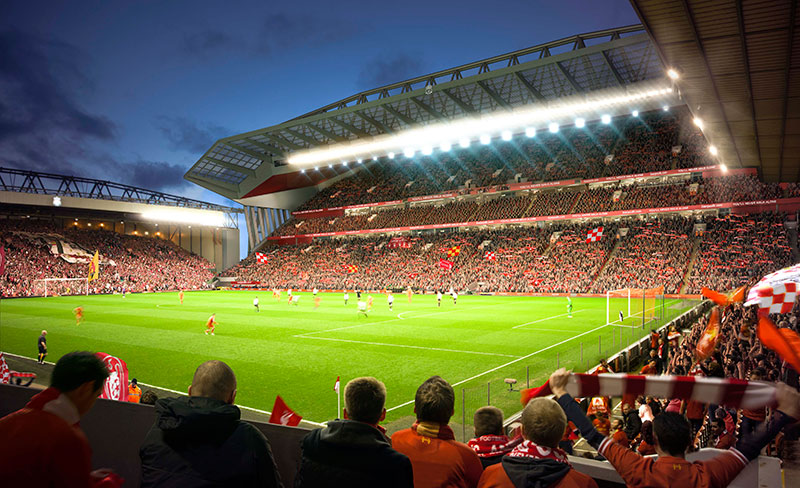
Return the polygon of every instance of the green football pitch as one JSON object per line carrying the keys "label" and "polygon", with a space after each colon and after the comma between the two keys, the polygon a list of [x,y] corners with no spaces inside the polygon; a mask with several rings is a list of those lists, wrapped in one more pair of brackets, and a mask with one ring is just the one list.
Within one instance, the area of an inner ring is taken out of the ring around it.
{"label": "green football pitch", "polygon": [[[454,386],[456,397],[456,422],[464,411],[469,422],[475,409],[490,402],[510,414],[520,409],[519,394],[504,383],[505,378],[516,378],[515,390],[540,384],[559,365],[581,370],[610,355],[647,333],[653,322],[642,328],[640,319],[632,317],[622,326],[606,324],[606,299],[573,297],[573,317],[568,318],[566,298],[459,296],[457,305],[446,295],[439,308],[433,295],[414,295],[410,304],[405,295],[395,295],[394,309],[390,312],[384,295],[374,293],[374,307],[367,317],[358,314],[354,292],[346,306],[341,294],[321,293],[321,305],[316,309],[311,294],[302,294],[297,306],[287,304],[285,292],[280,302],[273,300],[270,292],[234,291],[187,292],[182,306],[176,293],[15,299],[0,301],[0,351],[36,358],[36,340],[42,328],[48,330],[49,361],[55,362],[61,355],[74,350],[102,351],[126,360],[131,375],[142,383],[185,392],[196,366],[207,359],[222,359],[234,369],[238,379],[237,404],[270,411],[276,394],[307,420],[322,422],[336,417],[337,398],[333,388],[336,377],[341,376],[343,386],[351,377],[375,376],[387,386],[387,423],[391,426],[407,427],[413,414],[413,399],[417,386],[431,375],[440,375]],[[665,300],[661,323],[691,307],[690,301]],[[218,322],[215,336],[204,335],[206,321],[213,312]],[[82,305],[85,321],[77,326],[71,310]],[[256,312],[251,302],[258,295],[262,311]]]}

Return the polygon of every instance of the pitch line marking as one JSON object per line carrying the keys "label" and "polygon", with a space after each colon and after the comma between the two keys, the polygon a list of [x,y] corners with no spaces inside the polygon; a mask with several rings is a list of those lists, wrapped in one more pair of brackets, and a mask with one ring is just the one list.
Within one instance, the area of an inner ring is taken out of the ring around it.
{"label": "pitch line marking", "polygon": [[[512,327],[512,329],[516,329],[525,326],[530,325],[536,323],[545,321],[564,316],[569,315],[569,311],[568,313],[565,313],[557,315],[536,320],[518,325]],[[578,313],[583,311],[585,310],[579,310],[574,312],[574,313]],[[545,330],[543,329],[536,329],[539,330]]]}
{"label": "pitch line marking", "polygon": [[[609,325],[605,324],[567,339],[558,343],[546,347],[524,356],[517,358],[502,365],[493,368],[453,384],[451,386],[455,387],[465,383],[513,364],[560,345],[601,329],[606,327]],[[387,409],[388,412],[395,410],[414,403],[414,399],[404,403]]]}
{"label": "pitch line marking", "polygon": [[515,358],[519,358],[519,356],[497,353],[474,351],[458,350],[443,348],[421,346],[397,344],[363,341],[336,338],[316,337],[302,337],[306,339],[312,339],[342,342],[371,345],[395,347],[427,350],[449,352],[468,354],[472,354],[496,356]]}

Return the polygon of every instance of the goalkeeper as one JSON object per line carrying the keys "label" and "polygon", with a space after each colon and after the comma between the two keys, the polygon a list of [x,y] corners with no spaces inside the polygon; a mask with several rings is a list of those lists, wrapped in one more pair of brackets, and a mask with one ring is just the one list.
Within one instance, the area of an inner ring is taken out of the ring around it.
{"label": "goalkeeper", "polygon": [[573,304],[570,297],[568,295],[567,298],[567,309],[568,317],[571,318],[572,318],[573,306]]}

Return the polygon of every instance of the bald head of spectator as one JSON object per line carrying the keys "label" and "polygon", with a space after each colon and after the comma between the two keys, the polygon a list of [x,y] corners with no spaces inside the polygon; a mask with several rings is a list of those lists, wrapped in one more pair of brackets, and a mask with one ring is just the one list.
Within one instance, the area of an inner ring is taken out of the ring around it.
{"label": "bald head of spectator", "polygon": [[556,448],[563,436],[567,425],[567,419],[565,413],[558,403],[549,398],[535,398],[528,403],[523,411],[521,418],[523,436],[527,439],[538,445],[545,447]]}
{"label": "bald head of spectator", "polygon": [[191,385],[188,390],[189,396],[213,398],[233,405],[237,390],[237,383],[235,375],[232,369],[224,362],[217,360],[210,360],[201,364],[195,372]]}

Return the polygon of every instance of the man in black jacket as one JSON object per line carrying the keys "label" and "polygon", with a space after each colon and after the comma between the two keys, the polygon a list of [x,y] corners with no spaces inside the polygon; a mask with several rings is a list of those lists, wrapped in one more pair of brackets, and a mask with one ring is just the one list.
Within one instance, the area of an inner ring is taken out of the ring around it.
{"label": "man in black jacket", "polygon": [[385,407],[386,390],[383,383],[369,376],[351,380],[345,387],[345,420],[330,421],[325,428],[314,430],[305,437],[302,446],[302,464],[295,482],[295,487],[338,487],[345,486],[349,488],[368,487],[413,487],[413,475],[411,463],[407,456],[392,449],[390,441],[384,434],[384,429],[377,424],[385,418]]}
{"label": "man in black jacket", "polygon": [[260,431],[250,424],[240,420],[240,410],[233,405],[236,394],[236,378],[230,367],[221,361],[208,361],[198,366],[188,391],[189,397],[160,399],[156,403],[157,419],[140,448],[142,471],[141,487],[249,486],[256,487],[282,487],[268,441]]}
{"label": "man in black jacket", "polygon": [[628,403],[622,405],[624,424],[623,430],[631,443],[641,431],[642,423],[637,410],[633,409]]}

